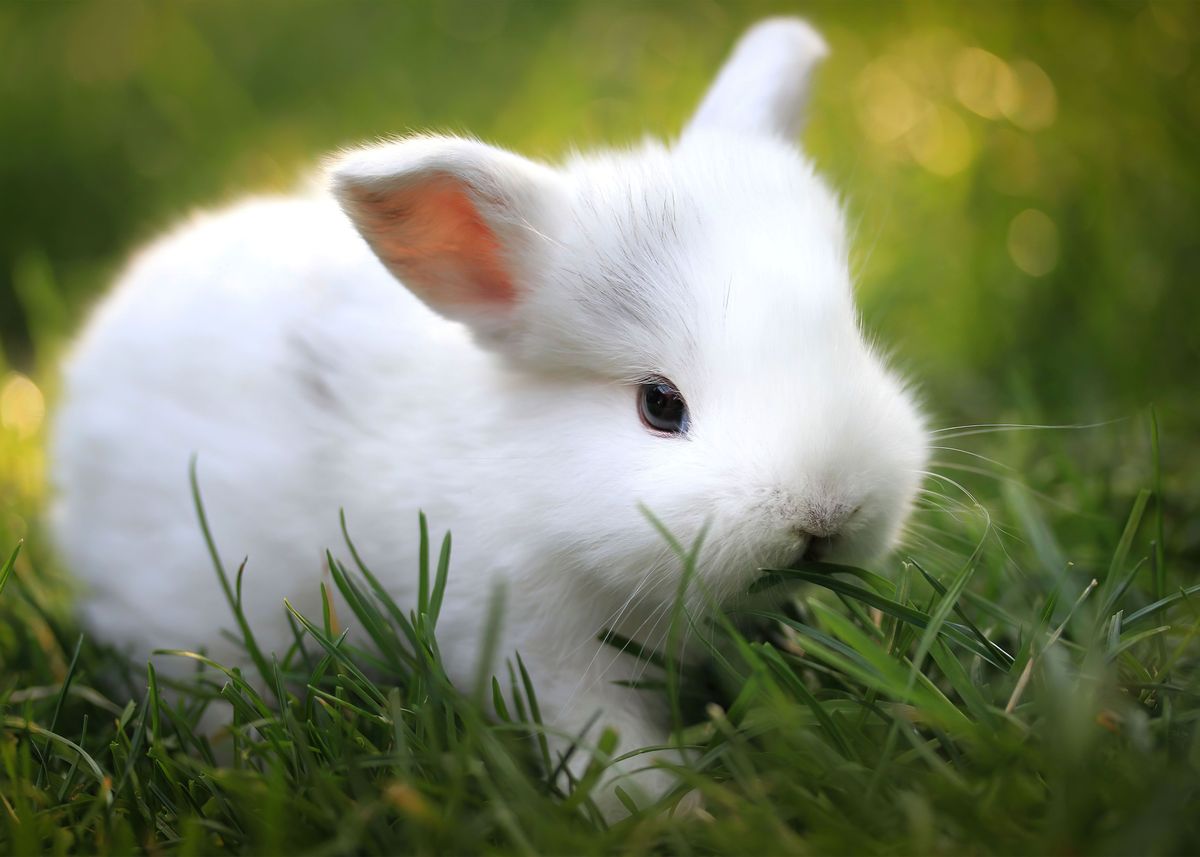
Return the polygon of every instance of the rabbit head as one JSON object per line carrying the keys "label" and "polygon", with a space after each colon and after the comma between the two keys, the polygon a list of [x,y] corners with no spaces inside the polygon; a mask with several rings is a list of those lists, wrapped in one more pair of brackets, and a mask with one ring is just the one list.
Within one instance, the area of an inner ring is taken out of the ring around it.
{"label": "rabbit head", "polygon": [[334,193],[375,253],[406,287],[435,311],[466,326],[506,369],[511,382],[494,394],[509,401],[514,431],[544,448],[543,461],[512,476],[513,484],[534,485],[539,507],[524,510],[561,560],[623,590],[652,578],[665,596],[675,591],[666,570],[679,568],[644,512],[648,510],[686,545],[705,533],[697,570],[708,590],[725,599],[743,591],[760,568],[806,557],[857,563],[876,557],[895,541],[916,491],[926,454],[923,423],[911,395],[864,339],[852,299],[844,223],[837,201],[792,142],[800,127],[811,73],[826,50],[819,36],[801,20],[779,19],[760,23],[743,38],[678,140],[668,145],[650,141],[630,150],[572,156],[561,168],[539,164],[474,140],[424,136],[344,153],[330,170]]}

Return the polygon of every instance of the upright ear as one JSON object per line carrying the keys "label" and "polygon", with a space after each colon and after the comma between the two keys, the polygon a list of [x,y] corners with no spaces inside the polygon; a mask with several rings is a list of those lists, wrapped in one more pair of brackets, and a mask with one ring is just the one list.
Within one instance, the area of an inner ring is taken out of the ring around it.
{"label": "upright ear", "polygon": [[550,168],[474,140],[443,137],[416,137],[349,152],[334,162],[329,172],[332,188],[341,205],[381,261],[413,293],[439,314],[466,323],[487,340],[504,339],[511,331],[519,305],[539,259],[550,243],[542,230],[565,198],[558,174]]}
{"label": "upright ear", "polygon": [[812,76],[817,65],[829,52],[824,40],[810,25],[801,19],[781,17],[762,20],[743,35],[707,93],[685,131],[712,129],[778,137],[790,141],[795,139],[802,127]]}

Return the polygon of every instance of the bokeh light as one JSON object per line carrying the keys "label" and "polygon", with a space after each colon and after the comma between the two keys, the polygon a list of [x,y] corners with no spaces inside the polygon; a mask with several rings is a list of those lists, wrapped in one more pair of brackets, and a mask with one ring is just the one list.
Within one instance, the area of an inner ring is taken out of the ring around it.
{"label": "bokeh light", "polygon": [[959,102],[982,117],[996,119],[1014,110],[1020,98],[1017,77],[1007,63],[994,54],[977,47],[963,49],[954,60],[953,71],[953,91]]}
{"label": "bokeh light", "polygon": [[38,386],[29,378],[19,372],[9,372],[0,385],[0,425],[14,432],[21,438],[33,437],[41,427],[45,412],[44,398]]}
{"label": "bokeh light", "polygon": [[970,164],[975,152],[975,143],[966,124],[958,114],[948,107],[936,106],[926,110],[907,136],[908,147],[915,161],[929,171],[940,176],[950,176],[962,171]]}
{"label": "bokeh light", "polygon": [[1057,114],[1057,95],[1054,85],[1044,70],[1033,61],[1022,59],[1014,62],[1011,71],[1015,81],[1015,89],[1012,100],[1000,103],[1001,112],[1015,124],[1027,130],[1034,131],[1048,127],[1054,122]]}

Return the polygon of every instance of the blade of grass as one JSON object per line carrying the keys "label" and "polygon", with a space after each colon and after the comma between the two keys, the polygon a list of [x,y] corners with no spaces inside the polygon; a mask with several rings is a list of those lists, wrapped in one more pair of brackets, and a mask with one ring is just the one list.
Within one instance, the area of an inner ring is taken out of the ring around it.
{"label": "blade of grass", "polygon": [[1040,652],[1036,652],[1031,644],[1028,658],[1011,695],[1005,707],[1005,715],[1012,714],[1020,700],[1031,676],[1034,664],[1040,654],[1058,642],[1078,608],[1099,584],[1098,580],[1092,579],[1075,601],[1067,615],[1062,622],[1049,637],[1045,646]]}
{"label": "blade of grass", "polygon": [[[811,583],[839,594],[854,598],[878,609],[885,614],[922,629],[927,629],[932,619],[930,614],[897,602],[851,582],[804,570],[791,569],[778,572],[796,579]],[[1002,670],[1008,670],[1007,660],[996,660],[989,648],[980,644],[970,632],[952,623],[945,623],[947,638],[969,649]],[[755,611],[740,611],[754,615]]]}
{"label": "blade of grass", "polygon": [[1123,571],[1129,552],[1142,520],[1146,506],[1151,496],[1150,489],[1141,489],[1138,493],[1114,552],[1100,593],[1101,599],[1100,615],[1106,617],[1111,613],[1122,593],[1126,590],[1141,564],[1136,564],[1127,573]]}
{"label": "blade of grass", "polygon": [[515,654],[525,700],[528,704],[529,717],[532,723],[537,726],[536,733],[536,741],[544,767],[543,770],[550,770],[554,767],[538,701],[532,679],[519,652]]}
{"label": "blade of grass", "polygon": [[773,647],[761,646],[761,655],[767,663],[771,665],[777,675],[793,693],[797,697],[808,706],[821,726],[842,753],[849,759],[855,759],[856,755],[852,750],[847,739],[825,708]]}
{"label": "blade of grass", "polygon": [[[979,642],[989,650],[999,663],[1004,664],[1010,669],[1015,658],[988,638],[971,620],[963,609],[959,601],[954,601],[953,610]],[[931,575],[914,559],[909,557],[908,562],[915,567],[931,587],[943,598],[946,594],[946,588],[935,578]]]}
{"label": "blade of grass", "polygon": [[[63,704],[70,689],[76,670],[84,636],[80,634],[76,642],[70,662],[59,692],[57,695],[48,728],[52,733],[56,728]],[[46,767],[40,767],[35,782],[39,789],[43,784]]]}
{"label": "blade of grass", "polygon": [[241,632],[244,646],[264,682],[270,682],[270,670],[237,598],[234,593],[216,547],[209,525],[198,482],[197,467],[197,455],[193,454],[189,462],[189,479],[194,507],[206,546],[224,594]]}
{"label": "blade of grass", "polygon": [[1113,660],[1132,647],[1145,640],[1164,633],[1171,630],[1173,626],[1166,625],[1146,630],[1122,639],[1114,646],[1111,646],[1106,656],[1109,661]]}
{"label": "blade of grass", "polygon": [[1151,404],[1150,411],[1152,466],[1153,472],[1153,492],[1155,500],[1155,522],[1153,596],[1158,600],[1166,595],[1166,573],[1164,528],[1165,502],[1162,479],[1162,467],[1159,425],[1156,408]]}
{"label": "blade of grass", "polygon": [[887,578],[873,572],[854,566],[815,561],[804,561],[782,569],[772,568],[759,569],[765,577],[760,577],[751,587],[750,592],[756,592],[784,582],[791,572],[804,572],[810,575],[819,575],[829,577],[838,574],[847,574],[857,577],[870,585],[875,591],[885,595],[893,594],[896,586]]}
{"label": "blade of grass", "polygon": [[1160,599],[1132,613],[1124,619],[1123,626],[1127,628],[1131,625],[1148,617],[1161,610],[1200,592],[1200,583],[1190,587],[1182,588],[1173,594]]}
{"label": "blade of grass", "polygon": [[427,520],[422,510],[419,515],[418,572],[418,587],[417,610],[418,614],[429,612],[430,586],[429,541],[429,534]]}
{"label": "blade of grass", "polygon": [[106,783],[106,775],[104,771],[91,755],[81,746],[59,734],[50,731],[38,725],[23,718],[14,716],[5,716],[3,722],[6,728],[27,732],[33,735],[44,737],[72,751],[89,768],[97,782],[106,793],[105,802],[110,804],[112,800],[112,795]]}
{"label": "blade of grass", "polygon": [[2,593],[15,565],[16,560],[22,548],[23,541],[18,541],[8,558],[0,568],[0,593]]}
{"label": "blade of grass", "polygon": [[341,646],[348,632],[343,632],[341,636],[335,641],[294,608],[288,599],[284,599],[284,606],[333,659],[346,670],[345,678],[351,682],[354,689],[363,699],[369,700],[374,704],[381,707],[387,702],[384,696],[359,668],[348,654]]}

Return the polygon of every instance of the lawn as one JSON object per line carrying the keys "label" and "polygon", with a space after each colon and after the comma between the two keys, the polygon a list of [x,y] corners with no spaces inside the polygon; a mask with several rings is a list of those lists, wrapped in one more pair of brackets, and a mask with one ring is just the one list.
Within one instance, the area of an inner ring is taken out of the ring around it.
{"label": "lawn", "polygon": [[[673,631],[713,641],[704,666],[664,663],[644,691],[669,696],[680,742],[696,750],[674,793],[607,824],[591,804],[611,740],[597,735],[594,764],[567,795],[554,784],[537,706],[537,681],[514,656],[492,685],[453,687],[441,669],[436,640],[438,583],[456,570],[436,528],[428,534],[427,603],[392,605],[368,567],[331,564],[328,579],[355,615],[293,615],[294,646],[261,653],[235,614],[238,569],[214,567],[212,585],[231,593],[226,626],[248,644],[252,677],[192,654],[194,680],[168,689],[148,664],[130,664],[84,633],[72,613],[77,594],[48,541],[42,443],[53,414],[56,363],[91,302],[138,243],[186,210],[294,184],[318,155],[347,142],[418,127],[465,129],[533,155],[675,131],[738,31],[758,16],[796,8],[778,3],[442,3],[410,7],[372,2],[232,5],[10,4],[0,9],[0,188],[0,853],[77,853],[1195,853],[1200,851],[1200,412],[1196,399],[1200,192],[1199,8],[1188,4],[805,4],[832,45],[802,142],[847,200],[856,228],[856,277],[866,325],[919,386],[933,421],[934,468],[901,548],[871,569],[813,566],[766,571],[759,585],[793,587],[789,607],[738,626],[673,612]],[[206,706],[233,710],[233,728],[215,737],[195,728]]]}

